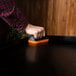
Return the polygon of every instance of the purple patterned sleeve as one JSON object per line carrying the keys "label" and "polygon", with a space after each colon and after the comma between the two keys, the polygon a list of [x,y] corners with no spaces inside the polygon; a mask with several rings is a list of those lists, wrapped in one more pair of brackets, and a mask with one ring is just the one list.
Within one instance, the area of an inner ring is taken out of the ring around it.
{"label": "purple patterned sleeve", "polygon": [[[15,2],[13,0],[2,0],[2,5],[0,1],[0,7],[2,7],[2,9],[0,9],[0,16],[3,20],[9,24],[10,27],[15,27],[17,31],[19,31],[19,32],[25,29],[24,29],[27,26],[28,22],[25,17],[23,16],[22,12],[16,7]],[[5,2],[5,3],[4,3]],[[3,10],[2,9],[3,9]],[[2,12],[1,12],[2,11]]]}
{"label": "purple patterned sleeve", "polygon": [[15,8],[12,14],[6,17],[2,17],[10,26],[11,27],[17,28],[16,29],[17,31],[21,31],[24,30],[24,29],[27,25],[28,23],[24,16],[23,15],[20,10],[17,9],[19,8]]}

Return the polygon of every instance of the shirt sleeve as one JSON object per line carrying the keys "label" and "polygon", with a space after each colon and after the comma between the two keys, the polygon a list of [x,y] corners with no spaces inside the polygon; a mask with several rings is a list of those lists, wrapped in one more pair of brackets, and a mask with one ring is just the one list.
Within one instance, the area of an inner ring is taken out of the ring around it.
{"label": "shirt sleeve", "polygon": [[[0,17],[7,23],[8,23],[10,27],[14,27],[16,30],[20,32],[20,31],[25,30],[23,29],[27,26],[28,22],[24,16],[23,15],[21,11],[16,7],[15,3],[12,4],[12,2],[8,2],[8,4],[7,2],[5,6],[4,4],[4,9],[5,9],[1,14],[0,12]],[[7,8],[5,7],[8,6]],[[10,0],[10,1],[11,1],[12,0]],[[12,5],[12,6],[11,7],[11,5]]]}

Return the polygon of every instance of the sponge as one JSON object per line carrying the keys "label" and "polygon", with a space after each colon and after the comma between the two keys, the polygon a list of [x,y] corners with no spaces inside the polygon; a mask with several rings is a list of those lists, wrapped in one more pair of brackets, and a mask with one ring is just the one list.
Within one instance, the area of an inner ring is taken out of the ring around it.
{"label": "sponge", "polygon": [[35,46],[43,44],[48,43],[49,40],[48,37],[44,37],[37,39],[35,39],[33,35],[31,36],[30,36],[28,41],[29,45]]}

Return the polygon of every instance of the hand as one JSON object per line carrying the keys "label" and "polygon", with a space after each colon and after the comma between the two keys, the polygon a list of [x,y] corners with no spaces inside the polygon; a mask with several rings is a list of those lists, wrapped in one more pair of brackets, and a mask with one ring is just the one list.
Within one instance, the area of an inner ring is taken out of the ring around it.
{"label": "hand", "polygon": [[25,32],[29,35],[34,35],[35,40],[36,39],[41,38],[44,36],[45,36],[45,29],[43,27],[37,26],[30,24],[28,24],[25,30]]}

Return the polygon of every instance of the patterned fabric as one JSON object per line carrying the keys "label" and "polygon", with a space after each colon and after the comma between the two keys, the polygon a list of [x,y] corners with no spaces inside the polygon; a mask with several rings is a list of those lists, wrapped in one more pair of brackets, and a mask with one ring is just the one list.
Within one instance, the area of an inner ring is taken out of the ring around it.
{"label": "patterned fabric", "polygon": [[15,8],[15,4],[14,0],[0,0],[0,16],[7,16],[13,12],[10,11],[13,11],[11,10]]}
{"label": "patterned fabric", "polygon": [[29,23],[27,21],[19,9],[16,7],[15,2],[14,0],[0,0],[0,18],[2,18],[5,22],[9,24],[10,27],[14,27],[18,32],[22,31],[24,27],[27,27],[25,26]]}

